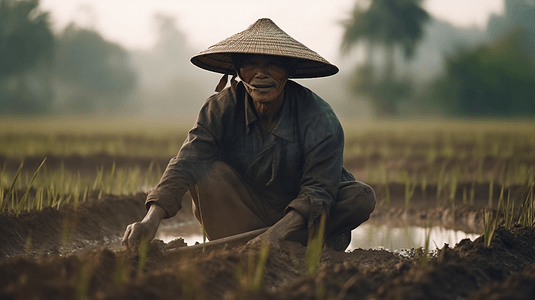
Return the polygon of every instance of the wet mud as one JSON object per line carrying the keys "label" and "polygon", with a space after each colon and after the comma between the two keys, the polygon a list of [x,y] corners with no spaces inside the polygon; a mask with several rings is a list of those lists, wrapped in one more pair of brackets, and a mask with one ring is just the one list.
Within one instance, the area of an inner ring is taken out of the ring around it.
{"label": "wet mud", "polygon": [[[325,247],[323,251],[317,273],[311,272],[313,261],[307,258],[307,249],[298,243],[284,242],[279,249],[270,249],[262,266],[262,250],[246,245],[215,250],[178,253],[170,249],[186,246],[180,238],[167,244],[157,239],[151,242],[146,255],[124,251],[119,243],[126,225],[142,218],[146,212],[143,206],[145,193],[128,196],[105,195],[99,200],[95,194],[77,207],[71,205],[58,209],[49,208],[42,211],[24,212],[18,216],[2,213],[0,217],[0,299],[9,299],[260,299],[531,299],[535,283],[535,230],[523,227],[497,228],[490,247],[486,247],[482,236],[473,241],[466,239],[455,245],[446,245],[429,256],[414,248],[403,255],[385,250],[359,249],[349,252],[337,252]],[[428,202],[416,194],[411,207],[406,207],[403,197],[393,197],[390,206],[379,205],[368,222],[378,224],[419,225],[427,219],[449,228],[458,228],[465,224],[475,232],[481,233],[485,196],[476,199],[474,204],[460,204],[455,207]],[[165,221],[167,227],[192,220],[188,206],[175,219]]]}
{"label": "wet mud", "polygon": [[[454,202],[437,192],[438,186],[417,186],[409,202],[404,196],[405,185],[392,183],[381,186],[374,186],[379,204],[367,223],[402,227],[411,226],[438,226],[481,235],[473,241],[466,239],[454,245],[445,245],[425,256],[423,249],[409,249],[403,253],[374,249],[356,249],[349,252],[338,252],[324,247],[319,261],[310,258],[306,247],[289,241],[283,242],[280,248],[261,249],[246,245],[203,251],[176,251],[186,246],[181,238],[168,243],[158,240],[151,241],[146,251],[129,252],[121,247],[120,242],[126,225],[142,219],[145,214],[144,202],[146,193],[119,196],[91,194],[86,202],[80,204],[20,213],[0,213],[0,299],[277,299],[532,299],[535,291],[535,229],[516,225],[509,228],[498,227],[489,247],[484,245],[484,211],[488,210],[489,182],[482,182],[473,186],[460,184],[454,197]],[[188,230],[199,230],[182,225],[194,223],[187,197],[184,208],[177,216],[162,223],[161,228],[182,227],[186,235]],[[132,160],[125,158],[106,161],[107,164],[127,165],[137,163],[148,165],[151,160]],[[510,186],[511,199],[521,199],[522,186]],[[463,191],[473,190],[474,198],[463,197]],[[500,191],[497,187],[491,192],[493,199],[498,199]],[[13,160],[7,163],[9,168],[16,169],[19,163]],[[91,161],[102,161],[100,156],[85,161],[91,169]],[[27,161],[28,165],[40,164],[41,158]],[[73,165],[80,158],[73,157]],[[358,175],[360,169],[354,166]]]}

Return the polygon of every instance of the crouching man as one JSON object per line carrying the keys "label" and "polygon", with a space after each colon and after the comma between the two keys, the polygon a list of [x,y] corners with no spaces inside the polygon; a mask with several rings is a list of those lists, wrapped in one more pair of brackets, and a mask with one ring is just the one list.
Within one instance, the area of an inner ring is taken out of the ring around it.
{"label": "crouching man", "polygon": [[[177,155],[169,163],[158,185],[151,190],[146,200],[147,214],[143,220],[127,226],[123,241],[125,247],[136,247],[141,237],[154,238],[161,220],[173,216],[181,207],[182,196],[189,190],[193,200],[194,215],[203,226],[210,240],[221,238],[269,226],[266,232],[253,239],[249,243],[268,243],[276,247],[285,238],[305,243],[309,228],[316,228],[322,215],[326,216],[325,238],[327,246],[343,252],[351,242],[351,231],[368,219],[375,206],[375,194],[371,187],[355,180],[354,176],[343,167],[344,134],[340,122],[329,105],[310,90],[289,79],[330,76],[338,72],[338,68],[288,35],[268,19],[260,19],[247,29],[210,47],[190,60],[200,68],[224,74],[214,93],[202,106],[195,124]],[[232,76],[230,87],[226,87],[229,75]]]}

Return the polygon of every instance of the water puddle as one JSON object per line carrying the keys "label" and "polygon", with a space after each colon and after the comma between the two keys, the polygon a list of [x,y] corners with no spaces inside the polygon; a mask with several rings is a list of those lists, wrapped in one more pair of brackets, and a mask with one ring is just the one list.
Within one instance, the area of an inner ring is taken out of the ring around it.
{"label": "water puddle", "polygon": [[[470,234],[460,231],[451,230],[440,227],[425,228],[417,227],[391,228],[385,225],[375,225],[363,224],[352,231],[352,240],[347,250],[349,251],[360,248],[365,249],[384,249],[392,251],[403,249],[407,249],[425,247],[426,237],[429,236],[428,241],[429,242],[428,249],[433,250],[437,248],[442,248],[444,244],[448,244],[452,247],[461,240],[467,238],[473,241],[480,235],[476,234]],[[156,238],[162,240],[166,243],[181,236],[188,245],[193,245],[196,243],[203,243],[203,238],[199,226],[192,227],[184,226],[182,227],[168,228],[158,231]]]}
{"label": "water puddle", "polygon": [[442,248],[445,244],[449,244],[451,248],[460,241],[467,238],[473,241],[480,234],[469,234],[464,232],[447,229],[440,227],[425,228],[417,227],[391,228],[385,225],[380,226],[376,225],[363,224],[352,231],[352,240],[348,248],[349,251],[357,248],[368,249],[384,249],[393,251],[403,249],[426,247],[426,240],[428,240],[428,249],[431,250],[438,248]]}

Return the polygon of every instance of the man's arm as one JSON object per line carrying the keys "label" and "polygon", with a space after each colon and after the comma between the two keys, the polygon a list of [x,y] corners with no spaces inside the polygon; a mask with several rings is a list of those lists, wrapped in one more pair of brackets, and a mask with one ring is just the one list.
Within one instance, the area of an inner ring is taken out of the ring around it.
{"label": "man's arm", "polygon": [[165,209],[154,203],[152,203],[147,213],[144,218],[141,222],[136,222],[127,226],[124,236],[122,240],[122,244],[128,249],[137,249],[141,240],[144,239],[152,240],[155,236],[161,221],[166,215]]}

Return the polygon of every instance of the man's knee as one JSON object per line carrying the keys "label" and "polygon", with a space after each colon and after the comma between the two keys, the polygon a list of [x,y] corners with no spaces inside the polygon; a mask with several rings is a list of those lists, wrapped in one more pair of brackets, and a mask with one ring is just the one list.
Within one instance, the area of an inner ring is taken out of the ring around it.
{"label": "man's knee", "polygon": [[376,198],[374,190],[368,185],[364,183],[359,182],[362,186],[362,191],[360,195],[358,195],[362,198],[360,199],[363,211],[369,215],[373,212],[374,209],[376,204]]}
{"label": "man's knee", "polygon": [[346,202],[347,204],[342,206],[344,206],[353,208],[354,213],[358,214],[360,218],[365,218],[366,221],[374,210],[376,203],[376,198],[374,190],[368,185],[364,183],[356,181],[351,182],[343,182],[340,189],[337,202],[341,204]]}
{"label": "man's knee", "polygon": [[376,200],[374,191],[369,185],[356,181],[350,181],[346,182],[342,182],[339,189],[337,199],[331,211],[331,218],[327,230],[328,232],[337,234],[353,230],[354,229],[364,222],[368,220],[375,207]]}

